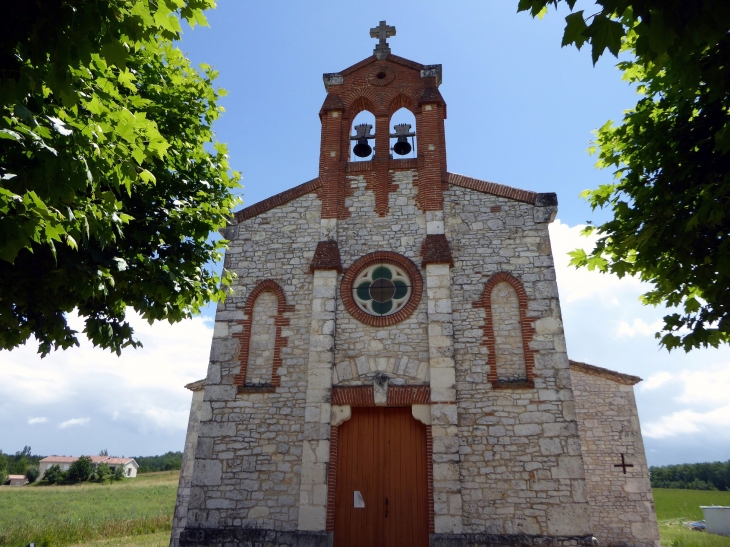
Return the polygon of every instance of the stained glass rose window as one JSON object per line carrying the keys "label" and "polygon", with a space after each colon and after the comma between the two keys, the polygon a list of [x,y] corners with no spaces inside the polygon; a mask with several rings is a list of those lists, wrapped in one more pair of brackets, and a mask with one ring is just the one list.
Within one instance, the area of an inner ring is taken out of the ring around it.
{"label": "stained glass rose window", "polygon": [[378,263],[364,269],[356,276],[352,286],[354,300],[359,308],[369,314],[377,316],[384,316],[394,314],[403,308],[411,297],[411,280],[404,270],[392,264]]}

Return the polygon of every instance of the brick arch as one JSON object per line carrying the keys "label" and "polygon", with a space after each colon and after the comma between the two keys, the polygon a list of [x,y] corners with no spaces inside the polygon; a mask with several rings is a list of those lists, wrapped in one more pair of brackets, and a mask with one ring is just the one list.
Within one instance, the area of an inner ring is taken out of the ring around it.
{"label": "brick arch", "polygon": [[[534,378],[535,350],[530,349],[529,345],[536,331],[527,317],[527,295],[521,282],[507,272],[497,272],[486,283],[482,294],[479,300],[473,303],[474,308],[483,308],[485,312],[485,322],[482,328],[484,333],[482,344],[488,348],[489,352],[487,364],[489,365],[488,381],[492,384],[492,388],[509,387],[534,387]],[[503,382],[499,382],[496,367],[496,355],[494,329],[491,307],[492,292],[496,285],[502,282],[506,282],[515,290],[518,299],[519,315],[526,372],[526,382],[521,384]]]}
{"label": "brick arch", "polygon": [[388,113],[391,118],[395,112],[402,108],[409,110],[415,117],[416,113],[415,101],[410,97],[401,91],[391,99],[388,108]]}
{"label": "brick arch", "polygon": [[290,325],[290,320],[284,317],[285,313],[293,312],[296,307],[286,304],[286,296],[280,285],[272,280],[268,279],[259,282],[249,294],[244,307],[245,318],[237,323],[243,327],[242,332],[231,335],[240,340],[240,350],[239,354],[240,370],[234,377],[234,385],[238,386],[239,391],[245,391],[246,374],[248,365],[251,331],[253,320],[253,310],[255,302],[263,292],[272,292],[277,298],[277,313],[275,319],[275,341],[271,380],[271,388],[275,388],[280,386],[281,379],[278,373],[278,369],[282,365],[281,358],[281,349],[287,345],[287,339],[282,336],[282,327]]}
{"label": "brick arch", "polygon": [[369,93],[358,94],[356,97],[351,97],[346,100],[346,116],[352,121],[361,112],[367,110],[375,116],[380,109],[375,105],[376,98]]}

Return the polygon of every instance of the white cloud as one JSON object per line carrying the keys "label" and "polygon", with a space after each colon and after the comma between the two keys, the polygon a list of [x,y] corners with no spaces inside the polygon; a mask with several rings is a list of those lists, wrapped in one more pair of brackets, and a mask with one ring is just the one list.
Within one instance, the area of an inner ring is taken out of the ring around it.
{"label": "white cloud", "polygon": [[63,422],[59,425],[59,428],[64,429],[69,427],[85,425],[90,422],[90,418],[73,418],[75,419],[70,419]]}
{"label": "white cloud", "polygon": [[654,336],[655,333],[659,331],[664,324],[662,320],[658,320],[650,324],[648,324],[640,318],[636,318],[631,325],[625,321],[621,321],[618,323],[617,334],[618,337],[633,337],[637,335],[646,336]]}
{"label": "white cloud", "polygon": [[27,419],[29,420],[26,422],[30,425],[45,423],[48,421],[47,417],[35,417]]}
{"label": "white cloud", "polygon": [[[700,369],[687,369],[678,376],[684,385],[683,393],[675,400],[688,405],[707,406],[724,405],[730,403],[730,363],[710,365]],[[696,362],[695,366],[701,364]]]}
{"label": "white cloud", "polygon": [[664,371],[653,375],[640,384],[640,389],[644,391],[648,391],[657,389],[671,380],[675,378],[673,374]]}
{"label": "white cloud", "polygon": [[697,434],[712,435],[716,437],[730,437],[730,432],[728,426],[730,422],[730,404],[707,412],[699,412],[691,410],[682,410],[663,417],[659,420],[645,425],[641,430],[646,437],[659,439],[686,434]]}
{"label": "white cloud", "polygon": [[[692,433],[700,433],[717,437],[730,437],[730,405],[727,400],[730,392],[730,363],[706,366],[702,369],[685,370],[674,376],[666,372],[657,374],[657,387],[670,379],[678,380],[682,385],[682,391],[673,401],[689,408],[673,412],[645,425],[643,429],[646,436],[653,438],[663,438]],[[649,378],[648,384],[652,382],[653,378]],[[646,389],[651,389],[648,385]]]}
{"label": "white cloud", "polygon": [[578,269],[569,265],[570,259],[568,253],[578,248],[590,251],[598,237],[595,233],[589,237],[580,236],[585,225],[568,226],[557,220],[550,225],[550,235],[561,299],[563,304],[586,300],[597,300],[604,305],[619,306],[627,295],[631,298],[635,298],[649,287],[636,278],[632,277],[625,277],[621,279],[614,275],[603,274],[595,270],[591,272],[585,268]]}

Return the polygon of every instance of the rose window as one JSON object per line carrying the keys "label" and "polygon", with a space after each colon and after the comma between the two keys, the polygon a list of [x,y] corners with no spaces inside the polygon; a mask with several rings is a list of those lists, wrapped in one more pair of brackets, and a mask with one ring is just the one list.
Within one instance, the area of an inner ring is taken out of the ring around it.
{"label": "rose window", "polygon": [[378,263],[359,272],[353,283],[353,299],[359,308],[369,314],[377,316],[385,316],[393,314],[402,309],[410,299],[412,290],[410,278],[404,270],[392,264]]}

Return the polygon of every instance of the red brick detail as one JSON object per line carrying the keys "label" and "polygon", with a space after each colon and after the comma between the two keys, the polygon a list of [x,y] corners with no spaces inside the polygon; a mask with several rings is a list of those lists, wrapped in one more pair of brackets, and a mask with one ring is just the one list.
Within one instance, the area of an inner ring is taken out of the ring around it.
{"label": "red brick detail", "polygon": [[[500,272],[493,275],[487,282],[479,300],[473,303],[474,308],[483,308],[485,312],[485,323],[483,327],[484,336],[483,343],[488,349],[489,353],[487,363],[490,367],[487,379],[491,383],[493,388],[534,388],[534,378],[535,350],[530,349],[529,345],[535,333],[535,329],[527,316],[527,296],[522,284],[508,272]],[[518,298],[521,332],[526,371],[526,382],[499,382],[496,366],[496,354],[494,330],[491,307],[491,295],[494,288],[499,282],[506,282],[514,288]]]}
{"label": "red brick detail", "polygon": [[443,196],[442,173],[446,169],[445,158],[445,146],[443,129],[445,112],[443,105],[430,104],[422,107],[416,117],[418,137],[417,143],[418,151],[418,178],[416,184],[418,191],[416,198],[418,206],[424,211],[436,211],[443,210]]}
{"label": "red brick detail", "polygon": [[328,93],[322,106],[320,110],[320,119],[327,111],[334,110],[344,110],[344,104],[339,96],[333,93]]}
{"label": "red brick detail", "polygon": [[[388,214],[389,194],[398,190],[388,173],[392,169],[419,169],[417,202],[423,211],[442,210],[442,172],[446,170],[446,155],[444,143],[444,120],[446,109],[433,77],[421,78],[422,65],[390,54],[386,60],[378,60],[372,56],[339,73],[344,81],[329,89],[332,96],[325,101],[329,108],[339,109],[339,100],[345,106],[342,115],[334,119],[327,109],[327,115],[320,115],[322,122],[322,143],[320,157],[320,176],[323,186],[320,196],[322,200],[322,218],[348,218],[351,214],[344,204],[347,196],[352,194],[352,188],[344,176],[348,173],[373,171],[366,179],[368,190],[374,192],[377,214],[384,217]],[[420,143],[427,141],[425,149],[429,154],[422,159],[422,145],[418,149],[419,160],[407,163],[394,163],[389,159],[390,139],[390,119],[394,111],[406,107],[416,116],[416,129]],[[371,112],[375,118],[375,156],[370,165],[355,165],[346,161],[350,156],[352,123],[357,114],[365,110]],[[375,70],[387,73],[387,77],[376,81],[372,77]],[[429,143],[435,145],[433,150],[428,150]],[[429,105],[421,108],[425,98]],[[430,108],[424,117],[422,110]],[[335,139],[339,139],[338,143],[335,150]]]}
{"label": "red brick detail", "polygon": [[386,60],[399,64],[405,67],[413,69],[419,71],[419,75],[420,77],[420,72],[424,67],[424,65],[401,57],[393,54],[389,54]]}
{"label": "red brick detail", "polygon": [[377,56],[373,55],[339,72],[339,75],[346,76],[356,71],[373,63],[378,61]]}
{"label": "red brick detail", "polygon": [[426,104],[434,104],[445,105],[445,102],[437,87],[430,86],[424,89],[419,98],[418,103],[419,105]]}
{"label": "red brick detail", "polygon": [[434,499],[433,476],[433,445],[432,426],[428,425],[426,426],[427,458],[427,486],[428,508],[429,532],[431,534],[435,533],[435,520]]}
{"label": "red brick detail", "polygon": [[354,162],[347,162],[346,167],[346,173],[372,172],[374,168],[372,161],[356,161]]}
{"label": "red brick detail", "polygon": [[240,350],[239,354],[240,370],[234,377],[234,383],[240,389],[248,386],[245,386],[250,344],[251,328],[253,320],[253,308],[256,300],[263,292],[273,292],[277,298],[277,314],[275,318],[275,339],[271,386],[275,388],[280,386],[281,379],[277,370],[282,366],[281,349],[287,346],[288,339],[281,335],[282,327],[289,326],[290,320],[284,317],[285,313],[294,312],[295,306],[286,304],[285,293],[278,283],[270,279],[259,282],[249,294],[244,307],[245,318],[237,323],[243,326],[242,332],[233,334],[232,338],[240,339]]}
{"label": "red brick detail", "polygon": [[331,426],[330,441],[330,448],[328,468],[327,481],[328,494],[327,499],[326,531],[334,532],[335,516],[336,488],[338,453],[338,426]]}
{"label": "red brick detail", "polygon": [[235,213],[236,220],[239,222],[253,217],[282,205],[307,194],[315,192],[321,188],[322,182],[320,178],[317,178],[275,195],[243,209]]}
{"label": "red brick detail", "polygon": [[[423,283],[421,274],[417,266],[407,258],[391,251],[378,251],[364,256],[357,260],[346,270],[341,283],[341,298],[346,309],[355,319],[369,326],[380,327],[394,325],[408,318],[416,309],[423,295]],[[409,275],[411,282],[411,297],[404,307],[394,314],[385,316],[375,316],[367,313],[358,307],[353,297],[353,283],[358,274],[364,269],[378,263],[392,264],[401,268]]]}
{"label": "red brick detail", "polygon": [[[386,407],[404,407],[416,404],[430,404],[430,386],[396,386],[390,385],[388,387]],[[373,386],[345,386],[345,387],[332,387],[331,402],[332,405],[349,405],[353,407],[375,407]]]}
{"label": "red brick detail", "polygon": [[535,192],[519,189],[496,183],[484,181],[457,174],[447,172],[444,176],[444,182],[450,184],[505,198],[534,205],[538,194]]}
{"label": "red brick detail", "polygon": [[391,117],[396,111],[402,108],[405,108],[415,115],[415,101],[405,93],[402,92],[397,95],[391,99],[388,108],[388,112]]}
{"label": "red brick detail", "polygon": [[396,407],[405,406],[409,406],[417,404],[430,404],[430,386],[401,386],[389,385],[387,392],[387,406]]}
{"label": "red brick detail", "polygon": [[448,241],[444,234],[428,234],[424,240],[421,247],[422,265],[424,267],[428,264],[448,264],[453,266],[453,260]]}
{"label": "red brick detail", "polygon": [[407,159],[391,159],[389,163],[389,170],[399,170],[418,169],[418,162],[417,158],[409,158]]}
{"label": "red brick detail", "polygon": [[[419,71],[419,78],[420,76],[420,70],[422,70],[425,65],[391,54],[389,54],[385,61],[390,61],[399,65]],[[359,70],[371,64],[380,61],[373,55],[339,72],[339,75],[346,76]]]}
{"label": "red brick detail", "polygon": [[355,407],[375,407],[373,386],[353,386],[351,387],[333,387],[331,394],[331,405],[349,405]]}
{"label": "red brick detail", "polygon": [[341,273],[342,269],[340,255],[337,241],[333,240],[319,241],[310,266],[310,272],[317,270],[335,270]]}

